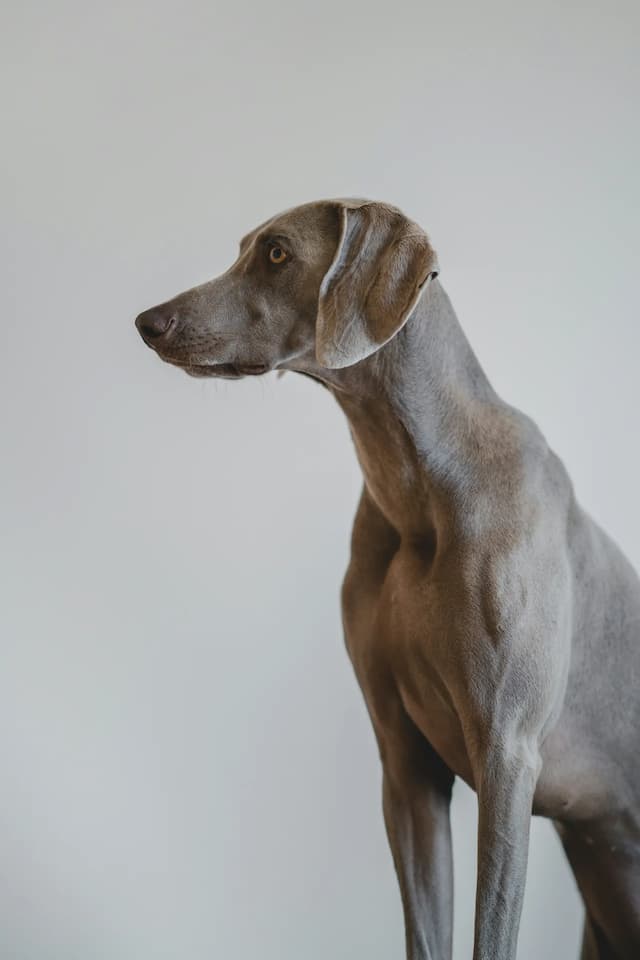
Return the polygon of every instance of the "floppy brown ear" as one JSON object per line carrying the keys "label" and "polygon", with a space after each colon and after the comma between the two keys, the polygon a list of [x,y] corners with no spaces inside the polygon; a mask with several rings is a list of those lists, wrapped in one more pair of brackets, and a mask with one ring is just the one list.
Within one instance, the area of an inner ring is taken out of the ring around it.
{"label": "floppy brown ear", "polygon": [[397,210],[378,203],[346,204],[340,206],[341,228],[336,254],[321,284],[316,329],[316,358],[323,367],[334,369],[349,366],[372,354],[390,340],[408,320],[430,278],[437,275],[438,269],[435,253],[423,231]]}

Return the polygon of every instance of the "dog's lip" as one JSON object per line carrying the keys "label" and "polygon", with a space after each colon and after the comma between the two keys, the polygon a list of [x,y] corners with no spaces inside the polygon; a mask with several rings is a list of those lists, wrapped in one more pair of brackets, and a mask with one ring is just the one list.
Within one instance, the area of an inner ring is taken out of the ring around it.
{"label": "dog's lip", "polygon": [[193,376],[202,377],[219,377],[229,379],[239,379],[245,376],[256,376],[268,372],[270,368],[268,364],[264,363],[229,362],[221,363],[197,363],[173,359],[169,361]]}

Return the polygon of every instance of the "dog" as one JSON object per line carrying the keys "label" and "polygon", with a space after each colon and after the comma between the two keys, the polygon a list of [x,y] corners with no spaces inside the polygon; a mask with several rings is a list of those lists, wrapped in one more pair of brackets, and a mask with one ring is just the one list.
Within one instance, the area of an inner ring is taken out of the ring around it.
{"label": "dog", "polygon": [[194,376],[233,379],[284,369],[304,373],[328,387],[347,417],[365,481],[353,528],[350,564],[343,583],[342,606],[346,645],[373,724],[383,771],[383,813],[402,898],[408,960],[451,958],[453,900],[450,807],[452,783],[459,776],[477,792],[479,815],[474,960],[514,960],[516,953],[532,813],[550,818],[556,826],[586,907],[582,960],[639,960],[640,946],[640,581],[620,550],[577,504],[567,472],[534,423],[496,395],[469,345],[440,282],[436,255],[424,230],[392,205],[362,200],[334,200],[306,204],[277,215],[243,237],[236,262],[220,276],[136,317],[141,338],[164,360]]}

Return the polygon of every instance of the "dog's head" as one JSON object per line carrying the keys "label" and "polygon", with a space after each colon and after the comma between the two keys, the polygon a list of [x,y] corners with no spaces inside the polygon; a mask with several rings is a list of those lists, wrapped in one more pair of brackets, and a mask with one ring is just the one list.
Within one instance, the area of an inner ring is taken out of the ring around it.
{"label": "dog's head", "polygon": [[404,326],[428,282],[438,272],[436,257],[423,230],[392,206],[366,201],[339,200],[310,203],[278,215],[249,233],[241,242],[238,260],[221,276],[140,314],[135,322],[144,340],[162,359],[180,367],[193,376],[217,376],[234,379],[249,374],[260,374],[300,359],[328,370],[354,365],[383,346]]}

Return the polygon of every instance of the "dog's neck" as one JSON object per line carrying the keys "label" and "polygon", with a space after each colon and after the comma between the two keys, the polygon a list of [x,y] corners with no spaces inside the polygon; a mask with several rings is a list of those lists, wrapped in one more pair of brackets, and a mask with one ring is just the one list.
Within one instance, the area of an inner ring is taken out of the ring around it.
{"label": "dog's neck", "polygon": [[520,455],[528,421],[500,400],[488,381],[461,328],[446,294],[437,280],[431,283],[414,314],[397,336],[373,356],[349,368],[322,373],[322,377],[347,416],[368,491],[383,514],[401,536],[460,535],[461,529],[480,523],[477,504],[487,498],[482,495],[496,490],[496,471],[502,466],[509,469]]}

